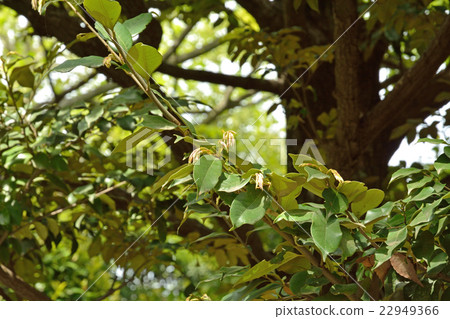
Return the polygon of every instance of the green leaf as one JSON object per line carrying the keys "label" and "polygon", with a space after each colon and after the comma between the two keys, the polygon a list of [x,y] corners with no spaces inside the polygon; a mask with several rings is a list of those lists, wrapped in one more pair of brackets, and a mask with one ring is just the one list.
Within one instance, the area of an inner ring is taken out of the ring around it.
{"label": "green leaf", "polygon": [[162,55],[158,51],[158,50],[150,46],[146,45],[142,43],[137,43],[132,46],[128,53],[128,58],[129,62],[136,72],[148,81],[151,75],[159,66],[162,62]]}
{"label": "green leaf", "polygon": [[430,186],[429,186],[422,188],[418,193],[411,198],[411,201],[421,201],[428,198],[428,197],[432,196],[435,192],[434,188]]}
{"label": "green leaf", "polygon": [[424,142],[438,145],[443,144],[449,145],[449,143],[441,139],[425,138],[420,138],[417,142],[417,143]]}
{"label": "green leaf", "polygon": [[445,268],[448,264],[448,256],[446,253],[442,252],[440,253],[434,257],[432,259],[427,270],[427,274],[432,276],[438,273]]}
{"label": "green leaf", "polygon": [[316,213],[312,215],[311,235],[316,245],[322,253],[323,262],[325,261],[327,256],[335,251],[339,247],[342,236],[342,232],[340,227],[339,220],[334,216],[330,216],[327,218],[321,213]]}
{"label": "green leaf", "polygon": [[251,177],[245,178],[247,179],[243,179],[237,174],[231,174],[224,172],[219,181],[219,182],[216,187],[217,191],[231,193],[243,188],[250,181]]}
{"label": "green leaf", "polygon": [[0,210],[0,225],[5,226],[10,224],[11,216],[10,218],[10,213],[6,207],[5,207],[1,209]]}
{"label": "green leaf", "polygon": [[400,169],[393,173],[389,182],[389,184],[398,179],[412,175],[412,174],[416,174],[421,172],[423,170],[416,168],[412,167],[410,168],[406,168]]}
{"label": "green leaf", "polygon": [[388,247],[388,251],[391,253],[402,246],[407,237],[407,229],[408,228],[404,227],[403,228],[390,230],[387,237],[386,244]]}
{"label": "green leaf", "polygon": [[129,33],[133,36],[137,35],[145,29],[147,25],[151,22],[153,17],[151,13],[143,13],[133,18],[126,20],[123,24],[129,31]]}
{"label": "green leaf", "polygon": [[276,223],[283,220],[290,222],[301,223],[307,222],[311,222],[313,213],[312,211],[308,211],[296,209],[292,210],[286,211],[282,213],[275,218],[273,222]]}
{"label": "green leaf", "polygon": [[268,207],[269,207],[270,201],[265,195],[263,191],[255,189],[254,187],[249,187],[247,191],[239,194],[233,201],[230,208],[230,218],[233,225],[233,229],[237,228],[245,224],[254,224],[263,218]]}
{"label": "green leaf", "polygon": [[444,173],[450,173],[450,158],[445,155],[447,154],[441,154],[437,159],[434,164],[436,170],[438,174]]}
{"label": "green leaf", "polygon": [[11,74],[10,78],[10,82],[13,83],[16,81],[22,86],[25,87],[32,88],[34,87],[34,83],[35,81],[34,76],[30,69],[30,65],[24,65],[26,66],[18,67],[14,68]]}
{"label": "green leaf", "polygon": [[309,276],[308,271],[302,271],[293,275],[289,283],[291,291],[295,294],[297,295],[301,294],[301,288],[304,287]]}
{"label": "green leaf", "polygon": [[352,211],[358,218],[363,215],[363,214],[369,210],[377,207],[383,200],[385,195],[383,191],[378,189],[370,189],[366,192],[365,192],[363,197],[359,200],[351,204]]}
{"label": "green leaf", "polygon": [[424,205],[426,206],[415,216],[415,218],[410,222],[409,226],[415,226],[428,223],[432,220],[434,216],[435,208],[439,205],[441,200],[437,200],[432,203]]}
{"label": "green leaf", "polygon": [[340,246],[339,246],[342,251],[342,258],[345,259],[348,257],[352,256],[357,250],[358,249],[356,245],[355,240],[352,235],[350,231],[344,228],[342,231],[343,231],[343,235],[341,241]]}
{"label": "green leaf", "polygon": [[222,173],[222,161],[216,157],[211,155],[203,155],[194,165],[193,175],[196,185],[198,186],[199,194],[201,194],[210,190],[218,183],[219,178]]}
{"label": "green leaf", "polygon": [[95,68],[102,67],[104,58],[97,56],[88,56],[79,59],[67,60],[53,69],[53,71],[61,72],[62,73],[66,73],[71,71],[78,66],[82,66]]}
{"label": "green leaf", "polygon": [[47,227],[42,224],[43,223],[37,222],[35,222],[33,223],[36,229],[36,231],[41,239],[45,241],[48,236],[48,231]]}
{"label": "green leaf", "polygon": [[337,190],[341,193],[345,195],[348,200],[349,203],[353,201],[360,195],[365,192],[368,188],[363,184],[365,183],[354,181],[344,181],[344,183],[340,184],[337,188]]}
{"label": "green leaf", "polygon": [[382,206],[378,208],[372,209],[368,211],[365,217],[364,223],[366,226],[370,224],[372,224],[378,221],[387,217],[390,213],[394,207],[396,205],[392,202],[387,202]]}
{"label": "green leaf", "polygon": [[306,171],[308,175],[307,182],[308,182],[315,178],[318,179],[329,179],[330,177],[330,176],[321,172],[321,171],[311,167],[307,166],[305,166],[304,169]]}
{"label": "green leaf", "polygon": [[50,168],[51,166],[49,157],[44,153],[40,152],[33,157],[33,158],[36,168],[43,170],[51,169]]}
{"label": "green leaf", "polygon": [[103,112],[103,106],[99,105],[95,107],[90,111],[90,112],[85,118],[86,122],[90,128],[91,124],[95,122],[102,116]]}
{"label": "green leaf", "polygon": [[113,154],[120,152],[125,152],[131,149],[138,144],[153,134],[156,131],[146,128],[140,128],[135,132],[129,135],[119,142],[119,143],[115,148],[112,153]]}
{"label": "green leaf", "polygon": [[[295,258],[300,256],[292,252],[287,252],[283,255],[283,259],[279,262],[275,263],[276,262],[268,261],[264,260],[254,266],[244,273],[241,277],[235,284],[236,285],[256,279],[266,275],[275,270],[284,264]],[[280,257],[276,256],[275,258]]]}
{"label": "green leaf", "polygon": [[433,180],[432,176],[424,176],[424,177],[417,181],[407,184],[408,194],[410,194],[413,190],[424,187],[427,184]]}
{"label": "green leaf", "polygon": [[120,16],[121,12],[121,6],[118,1],[102,0],[84,0],[83,4],[89,14],[96,20],[106,27],[106,28],[113,29]]}
{"label": "green leaf", "polygon": [[174,169],[167,173],[162,177],[154,184],[152,186],[150,193],[151,194],[155,193],[157,190],[163,187],[173,180],[178,179],[180,179],[187,176],[192,172],[194,164],[187,163],[180,166]]}
{"label": "green leaf", "polygon": [[434,251],[434,236],[431,232],[427,230],[428,231],[422,231],[417,237],[412,246],[412,250],[416,258],[420,259],[424,258],[428,263]]}
{"label": "green leaf", "polygon": [[117,119],[117,123],[122,129],[130,131],[134,131],[136,127],[136,123],[134,117],[130,115],[127,115]]}
{"label": "green leaf", "polygon": [[127,51],[132,47],[133,43],[132,36],[128,28],[119,22],[118,21],[114,27],[114,31],[117,41],[121,48],[123,48],[125,52],[129,52]]}
{"label": "green leaf", "polygon": [[58,171],[67,171],[68,169],[68,164],[65,158],[59,155],[52,157],[50,161],[51,163],[51,167]]}
{"label": "green leaf", "polygon": [[311,9],[315,10],[313,11],[319,12],[319,5],[318,0],[306,0],[306,1]]}
{"label": "green leaf", "polygon": [[348,201],[346,197],[342,194],[333,189],[329,188],[328,188],[323,191],[322,195],[325,200],[324,206],[327,211],[335,214],[338,213],[345,211],[348,207]]}
{"label": "green leaf", "polygon": [[169,130],[173,129],[177,127],[177,125],[171,122],[160,116],[151,115],[147,115],[143,117],[143,122],[139,124],[145,127],[157,130]]}

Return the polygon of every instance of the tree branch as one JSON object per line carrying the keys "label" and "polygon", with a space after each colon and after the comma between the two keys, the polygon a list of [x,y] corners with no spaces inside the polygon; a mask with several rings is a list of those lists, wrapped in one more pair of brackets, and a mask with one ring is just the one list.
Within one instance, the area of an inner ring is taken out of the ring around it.
{"label": "tree branch", "polygon": [[173,65],[179,64],[191,59],[195,58],[212,50],[217,47],[223,43],[223,39],[216,39],[200,48],[179,56],[174,55],[170,57],[167,61],[169,64],[175,64]]}
{"label": "tree branch", "polygon": [[15,275],[13,271],[3,265],[0,265],[0,282],[7,287],[11,289],[15,292],[17,296],[23,299],[34,301],[50,301],[51,299],[46,295],[27,283],[21,278]]}
{"label": "tree branch", "polygon": [[226,110],[229,109],[233,108],[239,105],[244,100],[252,96],[257,92],[253,90],[251,90],[245,94],[234,100],[231,100],[230,98],[233,91],[233,87],[228,87],[221,102],[214,108],[209,112],[207,118],[201,123],[204,124],[208,124],[215,120],[218,116]]}
{"label": "tree branch", "polygon": [[387,129],[400,117],[406,112],[410,112],[411,101],[419,98],[424,92],[424,83],[429,83],[436,76],[436,72],[440,66],[448,57],[450,50],[450,41],[448,41],[448,34],[450,34],[450,17],[447,17],[444,23],[441,27],[436,37],[425,52],[412,68],[409,69],[396,84],[394,90],[383,100],[378,103],[364,118],[362,124],[363,132],[362,139],[366,145],[370,145],[379,135],[382,132]]}
{"label": "tree branch", "polygon": [[280,81],[259,79],[248,77],[243,77],[223,74],[200,70],[184,69],[180,67],[166,63],[163,63],[158,69],[158,71],[178,78],[182,78],[188,80],[194,80],[202,82],[206,82],[236,87],[240,87],[246,89],[253,89],[261,91],[265,91],[275,93],[281,93],[285,85]]}
{"label": "tree branch", "polygon": [[98,87],[84,94],[79,94],[76,96],[72,98],[66,98],[62,99],[59,103],[59,106],[62,108],[73,105],[77,103],[85,101],[89,101],[95,97],[111,90],[119,87],[117,84],[113,83],[108,83],[106,84]]}
{"label": "tree branch", "polygon": [[186,37],[192,30],[194,27],[196,23],[189,25],[183,30],[181,34],[176,40],[173,46],[169,48],[169,50],[165,53],[163,57],[163,61],[165,61],[173,55]]}

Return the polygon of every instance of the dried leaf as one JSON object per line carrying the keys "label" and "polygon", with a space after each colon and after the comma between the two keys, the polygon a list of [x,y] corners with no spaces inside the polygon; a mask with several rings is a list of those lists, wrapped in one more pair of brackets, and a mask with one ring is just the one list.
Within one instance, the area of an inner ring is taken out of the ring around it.
{"label": "dried leaf", "polygon": [[423,285],[418,278],[416,271],[415,271],[413,263],[404,255],[400,253],[395,253],[390,259],[391,264],[396,272],[400,275],[419,284],[422,288],[424,286]]}
{"label": "dried leaf", "polygon": [[383,263],[378,267],[374,270],[376,274],[381,281],[382,282],[384,282],[384,280],[391,266],[391,264],[388,260]]}

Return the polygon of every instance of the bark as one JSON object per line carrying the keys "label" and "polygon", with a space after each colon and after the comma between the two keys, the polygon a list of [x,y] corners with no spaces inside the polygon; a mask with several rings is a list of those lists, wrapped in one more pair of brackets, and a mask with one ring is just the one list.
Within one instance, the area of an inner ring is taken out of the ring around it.
{"label": "bark", "polygon": [[0,283],[6,287],[12,289],[18,297],[25,300],[36,301],[50,301],[51,299],[46,295],[33,287],[14,274],[10,269],[3,265],[0,265]]}

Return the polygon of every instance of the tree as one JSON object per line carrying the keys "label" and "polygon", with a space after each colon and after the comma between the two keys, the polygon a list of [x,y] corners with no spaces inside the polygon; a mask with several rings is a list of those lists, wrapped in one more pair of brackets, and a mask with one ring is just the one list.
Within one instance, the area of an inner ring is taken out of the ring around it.
{"label": "tree", "polygon": [[[159,265],[170,265],[185,244],[190,244],[191,257],[208,249],[220,266],[236,266],[222,269],[219,277],[227,280],[216,292],[219,296],[229,282],[241,287],[225,297],[233,299],[330,298],[334,295],[350,300],[388,298],[418,299],[436,285],[434,299],[448,298],[446,243],[449,231],[446,223],[448,207],[446,177],[449,170],[448,146],[431,168],[399,170],[391,179],[400,191],[408,186],[408,195],[377,208],[384,198],[384,191],[369,188],[360,182],[344,180],[338,172],[304,156],[293,156],[295,172],[282,176],[263,168],[231,161],[234,132],[225,132],[219,145],[209,145],[192,152],[192,139],[198,138],[194,127],[178,113],[179,109],[150,85],[150,75],[163,60],[158,70],[174,76],[281,94],[284,99],[289,134],[298,138],[312,137],[318,141],[329,165],[343,172],[344,177],[367,177],[367,184],[381,184],[391,149],[406,132],[405,126],[396,128],[411,116],[423,116],[423,105],[441,107],[446,99],[435,99],[448,88],[440,83],[447,75],[447,70],[435,73],[448,56],[449,44],[444,40],[450,24],[445,9],[433,3],[419,2],[396,7],[381,1],[378,9],[363,19],[356,19],[371,3],[362,3],[359,12],[356,1],[268,2],[258,9],[253,1],[237,2],[252,15],[262,29],[245,27],[237,20],[240,11],[229,9],[223,2],[197,1],[186,5],[157,1],[149,1],[131,5],[104,0],[83,2],[87,10],[97,21],[96,32],[103,43],[101,47],[86,35],[78,37],[80,13],[73,3],[10,1],[4,3],[18,12],[26,12],[36,34],[44,34],[42,19],[49,25],[64,18],[70,28],[50,30],[76,54],[86,58],[65,62],[55,70],[70,71],[75,65],[108,66],[100,70],[124,87],[130,86],[133,80],[143,92],[128,87],[117,95],[78,105],[33,105],[33,98],[59,52],[58,45],[48,52],[47,59],[39,68],[18,53],[11,53],[3,59],[4,132],[10,132],[3,137],[2,161],[4,166],[1,180],[5,187],[1,217],[2,270],[0,280],[9,290],[3,292],[4,298],[43,299],[42,293],[26,283],[43,282],[52,283],[58,244],[74,259],[93,257],[100,253],[106,262],[114,259],[118,270],[107,272],[112,285],[104,295],[83,289],[96,298],[107,298],[141,275],[156,272]],[[268,67],[264,59],[275,66],[280,80],[234,76],[184,69],[175,65],[212,49],[221,42],[217,40],[184,56],[172,55],[201,15],[212,11],[223,12],[230,25],[230,52],[242,62],[250,59],[253,68]],[[107,157],[104,153],[122,138],[119,127],[133,133],[116,147],[119,153],[128,138],[157,131],[180,135],[178,143],[169,142],[178,162],[166,166],[158,179],[125,168],[121,155]],[[188,26],[166,56],[161,58],[154,47],[132,42],[133,26],[138,25],[138,34],[148,24],[152,32],[141,33],[139,41],[157,46],[161,39],[157,21],[144,14],[147,5],[158,7],[170,18],[170,12],[181,12]],[[388,80],[393,89],[380,102],[378,72],[385,63],[393,72]],[[423,104],[412,106],[408,99],[415,98],[424,80],[428,84]],[[319,203],[298,203],[302,188],[317,196]],[[421,27],[440,28],[431,42],[417,30]],[[74,273],[68,278],[83,287],[83,273]],[[412,281],[404,292],[396,286],[401,277]],[[64,298],[85,296],[83,291],[66,292]],[[423,252],[422,239],[434,247],[430,254]],[[270,227],[271,233],[256,234],[254,227]],[[131,269],[130,279],[118,275],[119,269]],[[44,18],[30,10],[31,6],[46,10]],[[293,7],[302,18],[300,26],[293,21]],[[398,12],[402,19],[387,19],[386,12]],[[131,24],[124,16],[119,24],[119,7],[127,18],[138,16]],[[66,276],[57,273],[55,285],[63,285]],[[283,20],[267,18],[274,12],[282,12]],[[44,291],[55,294],[59,290],[47,284]],[[297,72],[308,74],[296,86]],[[327,48],[333,39],[339,40],[332,52]],[[182,264],[177,263],[179,274],[188,275]],[[313,22],[320,18],[329,23],[319,27]],[[188,295],[197,279],[189,278]],[[188,163],[182,163],[185,153],[191,153]],[[408,184],[397,180],[412,175]],[[324,57],[324,63],[315,64],[318,56]],[[80,239],[88,246],[78,250]],[[100,2],[106,7],[99,11],[95,6]],[[448,145],[445,141],[434,139],[433,143]],[[127,73],[110,68],[111,63]],[[199,219],[208,220],[208,225],[199,224]],[[34,274],[27,273],[26,268],[36,269]],[[273,243],[266,240],[277,233]],[[414,252],[405,251],[412,243]],[[364,267],[370,270],[370,275],[364,274]],[[46,262],[48,267],[35,267]],[[379,245],[385,239],[388,246]]]}
{"label": "tree", "polygon": [[[174,55],[159,67],[159,71],[179,78],[190,79],[282,94],[287,121],[287,136],[298,139],[298,145],[288,146],[289,153],[298,152],[304,138],[316,138],[328,163],[349,178],[365,178],[371,185],[380,186],[387,174],[387,163],[405,135],[414,134],[415,126],[448,102],[444,94],[448,89],[448,68],[443,68],[437,75],[437,70],[448,58],[449,49],[446,37],[449,28],[448,1],[379,1],[343,35],[346,30],[371,3],[364,1],[342,1],[237,1],[256,21],[259,27],[255,30],[239,20],[239,15],[220,1],[203,1],[183,2],[184,8],[176,1],[139,1],[123,5],[123,15],[131,17],[153,8],[161,10],[163,17],[169,17],[178,12],[186,25],[184,32],[168,53],[174,53],[200,18],[214,12],[221,13],[229,24],[228,30],[233,30],[229,48],[234,57],[244,62],[248,59],[255,68],[265,61],[274,64],[279,80],[271,80],[228,75],[179,67],[180,63],[213,49],[221,43],[221,39],[211,39],[210,43],[181,57]],[[44,17],[32,10],[30,1],[6,1],[3,3],[29,18],[36,35],[51,35],[65,43],[70,43],[78,33],[83,32],[76,17],[68,17],[64,6],[49,6]],[[162,36],[161,24],[156,18],[141,36],[142,42],[158,47]],[[71,51],[81,56],[105,53],[104,48],[96,41],[71,46]],[[130,85],[128,79],[109,68],[102,71],[120,85]],[[339,38],[335,45],[315,65],[311,63]],[[388,78],[380,84],[379,73],[382,67],[389,73]],[[68,24],[66,29],[57,28],[62,19]],[[380,90],[386,90],[386,97],[380,101]],[[310,70],[296,82],[297,78],[311,66]]]}

